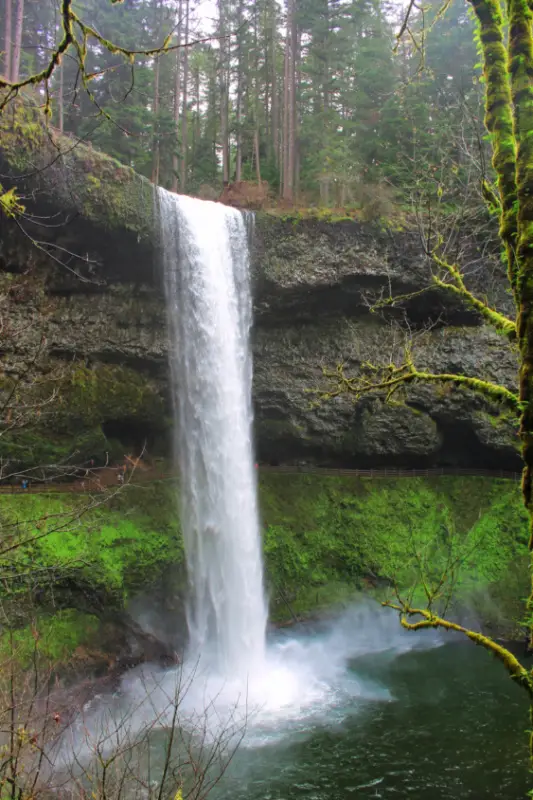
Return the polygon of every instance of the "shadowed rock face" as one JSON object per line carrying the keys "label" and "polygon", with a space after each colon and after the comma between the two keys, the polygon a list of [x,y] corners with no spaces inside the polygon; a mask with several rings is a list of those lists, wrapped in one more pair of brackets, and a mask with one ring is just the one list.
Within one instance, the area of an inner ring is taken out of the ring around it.
{"label": "shadowed rock face", "polygon": [[[516,429],[509,414],[467,391],[444,387],[414,386],[392,406],[369,397],[354,405],[347,396],[316,405],[316,391],[325,388],[322,369],[343,362],[351,375],[367,360],[377,364],[402,348],[402,337],[391,323],[401,312],[393,309],[385,316],[369,312],[370,301],[382,293],[405,294],[429,285],[428,267],[417,234],[348,221],[284,220],[260,213],[256,218],[252,252],[255,315],[254,346],[255,366],[254,395],[259,458],[274,463],[306,462],[348,466],[448,466],[514,469],[519,466]],[[3,363],[6,376],[19,376],[45,337],[46,370],[75,361],[94,371],[103,366],[117,369],[116,393],[134,379],[145,383],[144,402],[100,403],[98,414],[79,415],[76,423],[81,434],[89,416],[94,451],[95,431],[105,439],[106,431],[147,434],[155,451],[165,450],[167,418],[160,408],[167,407],[167,337],[164,302],[158,267],[158,248],[151,186],[131,170],[82,145],[36,176],[20,179],[24,158],[43,168],[58,154],[41,136],[31,153],[20,153],[21,137],[9,139],[3,130],[0,166],[27,195],[27,210],[65,224],[56,227],[28,226],[32,236],[89,257],[88,264],[67,257],[68,270],[46,257],[4,219],[0,245],[0,295],[3,316],[14,335],[3,342]],[[508,344],[453,297],[432,288],[405,303],[401,316],[415,334],[414,354],[417,365],[435,371],[460,372],[514,386],[518,360]],[[508,303],[498,266],[484,264],[473,244],[474,284],[486,291],[489,277],[494,299]],[[88,394],[86,412],[94,400]]]}

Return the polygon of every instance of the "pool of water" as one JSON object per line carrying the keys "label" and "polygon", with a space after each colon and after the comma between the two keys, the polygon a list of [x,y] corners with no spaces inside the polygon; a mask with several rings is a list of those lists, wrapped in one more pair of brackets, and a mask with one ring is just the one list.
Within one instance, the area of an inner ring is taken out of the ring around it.
{"label": "pool of water", "polygon": [[[60,741],[52,757],[59,776],[76,764],[92,762],[96,742],[106,742],[109,750],[139,736],[147,748],[137,747],[140,773],[146,773],[157,788],[163,771],[172,705],[168,705],[180,687],[178,735],[172,738],[183,767],[173,772],[168,788],[173,797],[179,775],[186,779],[189,755],[194,751],[199,762],[214,764],[214,775],[220,769],[218,755],[211,760],[212,746],[223,735],[231,751],[245,724],[245,735],[220,781],[209,794],[210,800],[345,800],[352,798],[411,798],[415,800],[452,800],[493,798],[515,800],[524,797],[530,785],[527,748],[528,711],[526,693],[513,683],[502,666],[484,650],[466,641],[433,631],[409,632],[402,630],[395,614],[364,602],[334,621],[274,633],[269,639],[266,659],[254,675],[221,677],[197,664],[167,671],[147,665],[126,675],[119,690],[111,696],[97,697]],[[143,733],[147,725],[151,732],[147,740]],[[219,753],[224,764],[227,753]]]}
{"label": "pool of water", "polygon": [[455,642],[422,650],[379,652],[350,659],[348,670],[356,680],[369,681],[384,692],[373,697],[355,697],[328,708],[323,717],[314,718],[283,736],[252,737],[244,742],[212,797],[218,800],[345,800],[349,798],[406,798],[432,800],[497,798],[508,800],[524,797],[528,787],[527,737],[528,717],[524,692],[513,684],[503,669],[488,653],[468,643]]}

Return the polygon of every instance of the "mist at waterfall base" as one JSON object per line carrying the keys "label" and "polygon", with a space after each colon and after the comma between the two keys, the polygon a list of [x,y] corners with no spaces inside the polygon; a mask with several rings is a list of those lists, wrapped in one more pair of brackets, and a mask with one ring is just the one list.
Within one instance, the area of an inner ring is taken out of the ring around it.
{"label": "mist at waterfall base", "polygon": [[[56,763],[59,768],[89,758],[103,730],[119,730],[122,739],[135,740],[135,734],[156,722],[152,744],[151,777],[157,782],[162,771],[172,714],[169,701],[179,693],[179,725],[190,730],[207,725],[208,740],[225,730],[229,753],[234,742],[240,744],[222,780],[208,796],[214,800],[346,800],[350,798],[411,798],[415,800],[489,800],[497,796],[505,800],[516,800],[527,793],[529,776],[526,734],[529,723],[523,691],[510,680],[501,666],[479,648],[430,631],[411,633],[402,630],[394,613],[365,600],[345,611],[339,619],[270,632],[267,641],[264,673],[255,676],[248,686],[199,669],[193,662],[166,671],[146,664],[126,674],[114,695],[95,698],[71,730]],[[209,754],[209,742],[200,737],[199,745]]]}
{"label": "mist at waterfall base", "polygon": [[147,664],[131,670],[122,678],[120,686],[112,695],[95,698],[69,730],[56,757],[56,766],[64,768],[75,759],[81,761],[90,760],[93,744],[109,737],[110,750],[123,738],[132,741],[144,730],[153,726],[164,734],[171,722],[175,700],[179,706],[179,726],[202,729],[202,742],[209,744],[222,736],[230,749],[236,739],[244,749],[256,749],[300,735],[311,727],[337,724],[348,716],[358,714],[369,705],[387,704],[396,701],[385,681],[375,678],[364,668],[360,673],[354,665],[360,658],[379,658],[382,663],[389,663],[406,653],[438,649],[443,642],[439,634],[429,631],[413,636],[402,630],[395,614],[364,599],[333,620],[274,631],[269,634],[262,663],[247,675],[240,673],[228,674],[215,668],[210,658],[204,662],[194,654],[188,655],[182,665],[167,669]]}
{"label": "mist at waterfall base", "polygon": [[[376,770],[355,769],[366,779],[337,791],[336,777],[325,791],[309,782],[310,766],[293,750],[307,742],[311,748],[326,734],[343,738],[347,730],[368,730],[371,722],[387,717],[386,709],[410,707],[396,696],[396,667],[427,655],[453,650],[436,632],[422,631],[414,635],[402,630],[394,613],[364,600],[333,621],[273,632],[267,637],[252,436],[250,331],[251,309],[247,220],[236,209],[177,196],[159,189],[158,200],[169,326],[171,380],[176,420],[176,451],[180,469],[180,508],[190,582],[188,616],[190,640],[182,665],[167,670],[146,664],[126,674],[114,694],[93,699],[63,737],[53,756],[57,770],[92,759],[96,742],[106,738],[108,751],[147,729],[158,736],[162,753],[177,700],[179,729],[201,730],[199,747],[224,739],[227,752],[240,745],[229,775],[228,795],[221,784],[215,791],[232,798],[282,798],[296,795],[333,800],[351,795],[381,797],[381,783],[395,791],[394,763],[402,764],[406,755],[397,753],[388,766]],[[393,724],[379,734],[378,751],[383,737],[402,737],[404,732]],[[282,770],[296,770],[289,784],[279,780]],[[326,772],[338,769],[321,752]],[[431,676],[439,671],[434,659],[428,666]],[[433,797],[471,796],[445,793]],[[426,712],[435,716],[436,705]]]}

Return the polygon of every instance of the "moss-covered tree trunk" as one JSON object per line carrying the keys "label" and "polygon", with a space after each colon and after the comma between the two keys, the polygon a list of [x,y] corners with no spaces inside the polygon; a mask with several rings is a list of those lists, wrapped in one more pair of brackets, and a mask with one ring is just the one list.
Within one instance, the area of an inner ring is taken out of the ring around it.
{"label": "moss-covered tree trunk", "polygon": [[[531,84],[533,77],[533,43],[531,33],[531,12],[525,0],[510,0],[509,5],[510,30],[509,35],[509,66],[514,114],[514,134],[517,147],[516,169],[517,199],[516,268],[516,293],[518,310],[517,331],[521,357],[520,378],[520,398],[524,405],[521,422],[522,451],[525,464],[523,480],[524,500],[532,519],[530,550],[533,550],[533,405],[533,311],[533,90]],[[533,589],[529,609],[533,606]]]}
{"label": "moss-covered tree trunk", "polygon": [[[522,487],[524,502],[530,516],[530,531],[529,546],[533,562],[533,85],[533,58],[532,13],[527,0],[508,0],[509,35],[506,47],[504,35],[504,21],[499,0],[471,0],[480,28],[480,39],[483,55],[486,86],[486,125],[492,137],[493,149],[493,165],[497,174],[500,208],[500,236],[505,250],[509,279],[517,307],[517,335],[520,353],[520,399],[522,406],[520,431],[524,464]],[[533,583],[528,605],[530,641],[533,645]],[[533,734],[530,738],[530,752],[533,762]]]}
{"label": "moss-covered tree trunk", "polygon": [[515,252],[517,227],[516,150],[513,121],[511,90],[508,69],[508,55],[504,35],[504,23],[500,0],[470,0],[479,25],[480,43],[483,56],[486,91],[485,114],[485,125],[492,139],[493,151],[493,166],[496,173],[500,204],[500,236],[505,249],[509,280],[514,290],[516,279]]}

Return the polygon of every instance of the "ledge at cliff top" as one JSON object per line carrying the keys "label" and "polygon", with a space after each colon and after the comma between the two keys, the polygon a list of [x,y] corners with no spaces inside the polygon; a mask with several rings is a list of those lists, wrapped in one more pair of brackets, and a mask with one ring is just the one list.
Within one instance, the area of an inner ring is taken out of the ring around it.
{"label": "ledge at cliff top", "polygon": [[[91,264],[76,263],[76,270],[83,276],[106,283],[129,281],[152,283],[158,247],[152,183],[131,168],[79,141],[43,124],[42,114],[28,101],[19,100],[10,104],[0,117],[0,171],[4,188],[16,187],[28,212],[27,231],[40,241],[49,242],[84,256]],[[420,245],[418,231],[393,231],[378,225],[346,219],[334,222],[313,217],[275,216],[267,212],[257,214],[253,250],[256,306],[260,315],[280,305],[289,310],[303,293],[315,294],[320,307],[329,299],[328,293],[342,293],[342,299],[332,298],[337,307],[339,302],[347,309],[360,304],[360,290],[381,288],[386,280],[395,292],[405,292],[420,287],[428,277],[428,263]],[[431,310],[434,316],[454,310],[461,320],[476,321],[475,316],[452,298],[435,289],[424,294],[424,316]],[[55,278],[75,281],[76,277],[66,274]],[[9,257],[4,245],[3,261]],[[306,307],[313,300],[306,297]]]}
{"label": "ledge at cliff top", "polygon": [[[17,186],[29,214],[49,217],[46,225],[24,222],[31,236],[85,257],[86,262],[70,257],[67,270],[32,245],[9,220],[1,219],[0,262],[0,300],[4,317],[18,334],[3,343],[5,379],[22,374],[45,336],[46,350],[38,364],[46,375],[70,365],[72,377],[62,381],[63,405],[47,415],[43,430],[24,431],[11,446],[5,438],[3,456],[19,460],[59,458],[74,446],[82,458],[116,446],[118,454],[148,439],[150,452],[163,454],[170,423],[167,364],[167,335],[161,280],[156,266],[158,249],[153,188],[145,178],[94,149],[45,129],[33,107],[18,102],[0,117],[0,169],[3,187]],[[449,387],[415,386],[393,407],[369,397],[355,405],[346,397],[315,407],[308,392],[322,385],[322,367],[344,362],[353,375],[365,361],[379,361],[402,346],[388,319],[369,312],[368,294],[403,293],[429,285],[429,268],[417,233],[347,220],[335,222],[279,217],[262,212],[256,215],[252,261],[256,326],[254,336],[254,397],[259,458],[282,463],[298,461],[345,466],[450,466],[516,469],[519,465],[515,425],[507,412],[466,391]],[[515,353],[503,339],[482,324],[476,314],[445,293],[429,289],[405,305],[405,314],[416,333],[417,366],[435,371],[456,371],[513,386],[517,369]],[[489,264],[473,242],[469,260],[475,280],[484,286],[488,275],[498,299],[506,297],[497,259]]]}
{"label": "ledge at cliff top", "polygon": [[[0,116],[0,171],[4,188],[16,187],[30,217],[34,215],[45,222],[42,226],[26,221],[28,233],[37,238],[84,254],[99,265],[99,271],[114,273],[116,265],[126,276],[137,265],[144,264],[138,279],[150,268],[154,235],[153,190],[149,181],[126,166],[72,137],[60,135],[57,130],[45,125],[41,114],[28,99],[10,103]],[[83,273],[83,265],[79,261],[77,267]]]}

